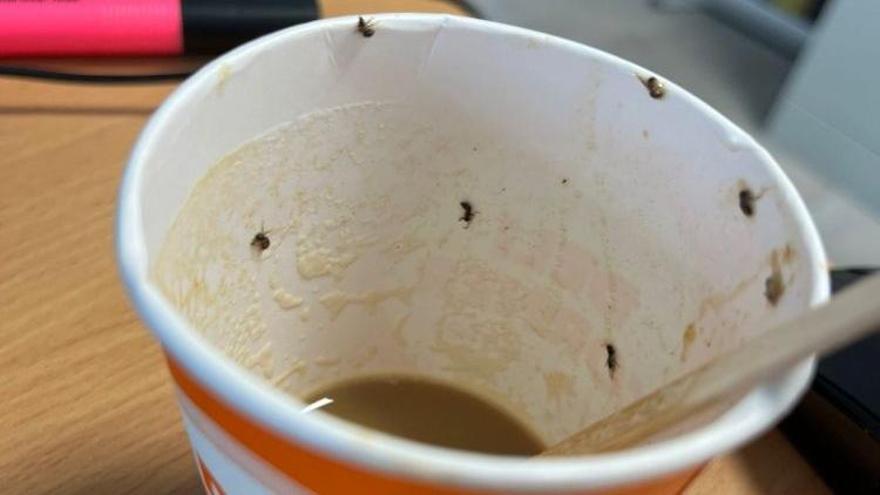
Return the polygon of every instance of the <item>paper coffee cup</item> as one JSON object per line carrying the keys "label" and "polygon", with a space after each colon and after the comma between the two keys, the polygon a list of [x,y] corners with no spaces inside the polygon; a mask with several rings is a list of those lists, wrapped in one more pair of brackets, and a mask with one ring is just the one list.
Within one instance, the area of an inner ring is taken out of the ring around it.
{"label": "paper coffee cup", "polygon": [[[677,493],[704,462],[757,436],[793,405],[811,378],[812,359],[749,392],[731,408],[638,448],[594,456],[526,460],[435,448],[371,431],[318,412],[301,414],[303,394],[339,379],[387,373],[428,376],[452,382],[506,407],[550,445],[780,321],[828,298],[828,282],[822,245],[799,196],[772,158],[744,132],[663,76],[594,49],[540,33],[484,21],[438,15],[385,15],[375,17],[372,37],[357,30],[358,18],[338,18],[305,24],[256,40],[214,61],[183,84],[157,111],[135,146],[120,193],[118,245],[121,270],[139,312],[165,348],[192,447],[208,493],[243,494],[274,493]],[[252,244],[261,232],[269,242]]]}

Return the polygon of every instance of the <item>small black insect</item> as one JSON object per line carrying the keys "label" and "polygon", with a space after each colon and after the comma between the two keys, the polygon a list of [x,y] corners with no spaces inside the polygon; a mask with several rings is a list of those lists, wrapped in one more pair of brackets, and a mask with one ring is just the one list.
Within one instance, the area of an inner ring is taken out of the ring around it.
{"label": "small black insect", "polygon": [[459,203],[463,211],[462,215],[459,219],[460,221],[464,221],[468,226],[476,214],[475,210],[469,201],[463,201]]}
{"label": "small black insect", "polygon": [[648,90],[649,95],[654,99],[658,99],[662,98],[665,94],[665,85],[657,77],[653,76],[646,78],[639,76],[639,79],[642,83]]}
{"label": "small black insect", "polygon": [[365,18],[359,15],[357,26],[357,31],[361,33],[365,37],[372,37],[375,33],[375,26],[376,24],[374,20],[369,18],[365,19]]}
{"label": "small black insect", "polygon": [[608,369],[609,374],[612,378],[618,366],[617,355],[616,347],[612,344],[605,344],[606,354],[606,365]]}
{"label": "small black insect", "polygon": [[252,247],[257,249],[260,251],[264,251],[270,247],[271,242],[268,236],[269,232],[265,230],[261,223],[261,228],[259,232],[255,234],[250,243]]}
{"label": "small black insect", "polygon": [[564,185],[568,183],[569,179],[567,178],[563,178],[561,181],[562,184]]}
{"label": "small black insect", "polygon": [[745,188],[740,191],[738,196],[739,200],[739,206],[743,214],[749,217],[753,216],[755,212],[755,203],[757,199],[756,195],[752,191],[751,189]]}

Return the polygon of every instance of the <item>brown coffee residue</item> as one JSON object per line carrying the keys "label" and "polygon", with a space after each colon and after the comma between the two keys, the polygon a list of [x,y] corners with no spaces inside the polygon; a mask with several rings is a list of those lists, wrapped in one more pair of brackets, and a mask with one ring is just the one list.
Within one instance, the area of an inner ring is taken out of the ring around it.
{"label": "brown coffee residue", "polygon": [[791,244],[786,244],[783,250],[782,255],[782,263],[787,265],[792,263],[795,259],[797,254],[795,250]]}
{"label": "brown coffee residue", "polygon": [[[771,268],[771,275],[766,278],[764,295],[767,300],[772,306],[776,306],[784,294],[786,288],[781,268],[780,255],[778,251],[774,250],[771,254],[770,260]],[[783,258],[785,257],[783,252]]]}
{"label": "brown coffee residue", "polygon": [[316,391],[303,399],[306,404],[324,397],[333,399],[333,403],[324,407],[321,411],[363,426],[416,441],[449,448],[500,455],[533,456],[544,450],[543,442],[525,425],[498,406],[451,384],[407,375],[391,375],[375,377],[365,377],[339,382]]}
{"label": "brown coffee residue", "polygon": [[272,296],[278,307],[284,310],[289,310],[301,306],[303,302],[303,298],[290,293],[280,288],[274,290]]}
{"label": "brown coffee residue", "polygon": [[688,353],[691,347],[695,341],[698,335],[697,330],[695,323],[689,323],[686,327],[682,335],[682,348],[680,356],[680,361],[686,361]]}
{"label": "brown coffee residue", "polygon": [[559,371],[549,372],[543,374],[545,383],[547,400],[558,406],[562,403],[563,399],[570,397],[574,397],[575,393],[574,388],[574,381],[572,375]]}
{"label": "brown coffee residue", "polygon": [[295,360],[289,367],[275,376],[271,381],[273,386],[283,388],[288,379],[295,374],[303,374],[307,368],[307,364],[301,360]]}
{"label": "brown coffee residue", "polygon": [[747,278],[742,280],[735,286],[727,292],[709,296],[703,299],[698,309],[694,322],[696,324],[703,320],[708,313],[720,313],[725,306],[735,301],[758,283],[759,278],[763,269],[757,271]]}
{"label": "brown coffee residue", "polygon": [[360,293],[351,293],[335,290],[327,292],[319,297],[319,301],[328,312],[331,318],[335,320],[344,309],[350,305],[364,305],[370,312],[375,313],[379,305],[390,299],[399,299],[404,305],[409,305],[414,291],[414,287],[397,287],[384,290],[377,290]]}

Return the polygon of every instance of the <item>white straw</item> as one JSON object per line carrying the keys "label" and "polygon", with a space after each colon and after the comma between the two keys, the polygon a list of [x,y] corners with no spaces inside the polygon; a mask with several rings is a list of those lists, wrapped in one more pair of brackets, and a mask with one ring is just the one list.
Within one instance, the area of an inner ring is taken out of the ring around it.
{"label": "white straw", "polygon": [[303,408],[300,413],[308,413],[315,410],[330,404],[334,402],[332,399],[325,397],[320,399],[319,399]]}

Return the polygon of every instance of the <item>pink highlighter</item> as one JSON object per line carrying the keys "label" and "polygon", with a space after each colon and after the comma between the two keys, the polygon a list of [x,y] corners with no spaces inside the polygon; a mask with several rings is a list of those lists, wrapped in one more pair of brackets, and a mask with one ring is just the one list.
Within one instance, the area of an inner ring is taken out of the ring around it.
{"label": "pink highlighter", "polygon": [[179,55],[185,53],[219,53],[259,36],[291,25],[317,19],[317,7],[314,0],[34,0],[0,0],[0,57],[71,56]]}

